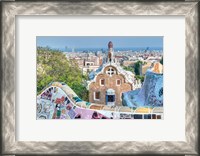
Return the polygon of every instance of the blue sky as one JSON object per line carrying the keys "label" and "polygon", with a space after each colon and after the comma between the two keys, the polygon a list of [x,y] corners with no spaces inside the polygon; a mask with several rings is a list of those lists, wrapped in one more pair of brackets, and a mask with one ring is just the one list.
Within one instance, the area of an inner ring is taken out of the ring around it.
{"label": "blue sky", "polygon": [[113,41],[114,48],[120,48],[145,47],[157,47],[162,48],[163,46],[163,36],[37,36],[36,41],[37,39],[37,46],[48,46],[52,48],[61,49],[66,48],[64,47],[73,48],[107,48],[107,45],[109,41]]}

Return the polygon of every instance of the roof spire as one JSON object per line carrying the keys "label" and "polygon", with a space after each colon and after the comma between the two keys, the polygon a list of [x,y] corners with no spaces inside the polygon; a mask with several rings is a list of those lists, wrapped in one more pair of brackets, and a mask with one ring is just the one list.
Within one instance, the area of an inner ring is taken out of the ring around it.
{"label": "roof spire", "polygon": [[111,62],[109,63],[113,62],[114,57],[113,56],[113,43],[110,41],[109,40],[108,47],[108,55],[107,62]]}
{"label": "roof spire", "polygon": [[113,43],[110,41],[109,41],[108,46],[109,50],[111,48],[113,48]]}

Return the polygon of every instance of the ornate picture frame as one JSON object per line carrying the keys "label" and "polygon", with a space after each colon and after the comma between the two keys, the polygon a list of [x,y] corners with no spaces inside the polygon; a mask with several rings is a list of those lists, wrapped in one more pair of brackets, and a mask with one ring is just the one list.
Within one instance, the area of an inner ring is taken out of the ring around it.
{"label": "ornate picture frame", "polygon": [[[83,154],[143,154],[147,153],[162,154],[199,154],[198,146],[199,130],[198,132],[199,121],[198,117],[199,111],[199,84],[198,80],[199,72],[199,22],[199,5],[198,1],[174,2],[110,2],[102,2],[84,1],[80,2],[76,1],[56,2],[26,2],[2,1],[1,4],[2,11],[1,38],[1,61],[2,80],[1,87],[1,113],[2,131],[1,135],[2,143],[2,154],[8,155],[27,154],[70,154],[74,153]],[[17,105],[16,100],[16,86],[17,86],[15,78],[16,77],[15,60],[17,55],[15,47],[16,39],[15,19],[19,15],[99,15],[180,15],[185,16],[185,37],[186,41],[185,52],[185,60],[186,64],[185,69],[185,94],[186,98],[185,121],[185,133],[186,141],[159,141],[149,142],[127,141],[106,142],[94,141],[90,141],[78,142],[74,141],[62,142],[48,142],[18,141],[16,139],[16,122],[15,118]]]}

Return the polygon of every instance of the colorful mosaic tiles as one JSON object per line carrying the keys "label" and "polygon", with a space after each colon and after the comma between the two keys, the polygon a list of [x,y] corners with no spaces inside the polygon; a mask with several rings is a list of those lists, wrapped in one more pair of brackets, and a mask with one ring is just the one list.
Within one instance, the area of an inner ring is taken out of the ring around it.
{"label": "colorful mosaic tiles", "polygon": [[37,96],[37,119],[161,119],[163,111],[162,107],[152,108],[139,107],[136,109],[130,107],[124,106],[114,106],[100,105],[93,103],[89,103],[81,100],[73,91],[70,87],[65,84],[60,84],[62,83],[55,82],[45,89],[41,94]]}

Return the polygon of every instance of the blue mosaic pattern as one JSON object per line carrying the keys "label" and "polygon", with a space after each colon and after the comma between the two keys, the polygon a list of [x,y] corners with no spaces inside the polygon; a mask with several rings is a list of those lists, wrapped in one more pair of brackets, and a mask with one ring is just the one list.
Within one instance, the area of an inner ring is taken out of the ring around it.
{"label": "blue mosaic pattern", "polygon": [[158,74],[148,70],[145,77],[144,83],[141,89],[127,92],[125,93],[123,93],[123,105],[126,106],[133,107],[146,106],[155,107],[159,106],[163,106],[163,74]]}

